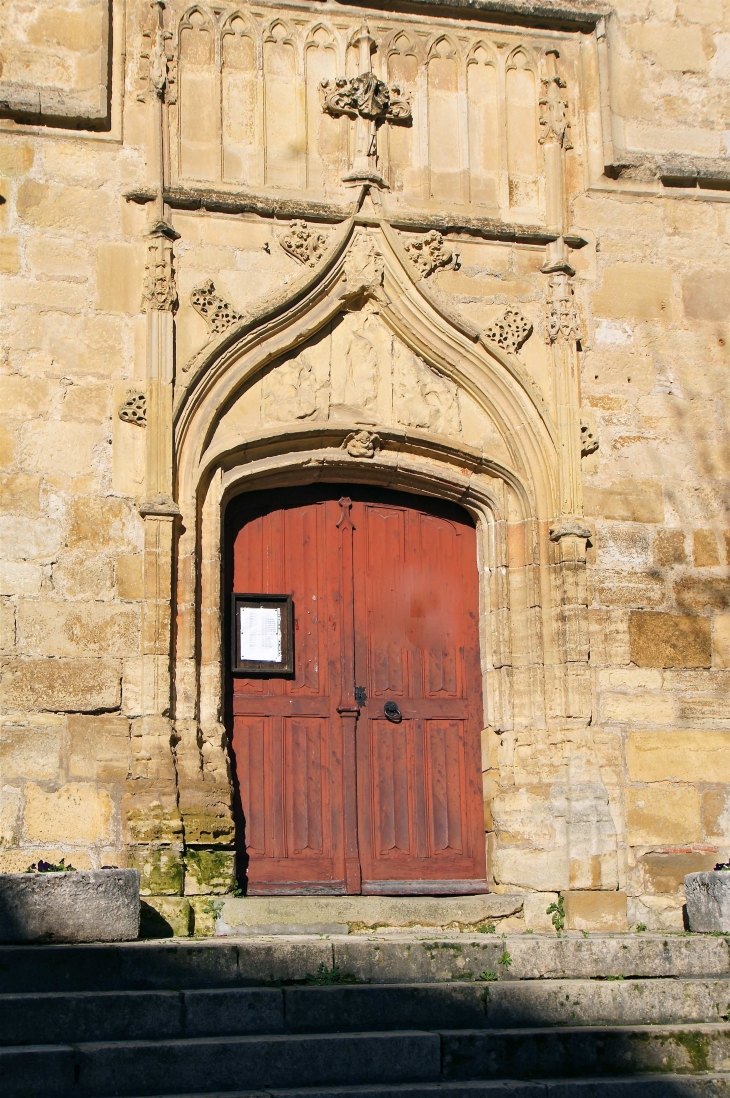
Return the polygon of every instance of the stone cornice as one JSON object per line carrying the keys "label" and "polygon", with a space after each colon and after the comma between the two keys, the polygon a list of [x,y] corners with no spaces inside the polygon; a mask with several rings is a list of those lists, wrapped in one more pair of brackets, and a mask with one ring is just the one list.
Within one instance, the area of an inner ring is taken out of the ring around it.
{"label": "stone cornice", "polygon": [[[251,192],[233,192],[208,188],[174,187],[164,190],[164,203],[172,209],[239,214],[252,213],[262,217],[280,220],[302,219],[314,222],[342,223],[353,216],[357,203],[339,204],[318,202],[303,198],[284,198]],[[544,245],[557,239],[557,234],[541,226],[518,225],[493,219],[398,209],[389,211],[384,208],[382,216],[355,214],[356,223],[378,224],[382,221],[402,231],[424,232],[435,229],[444,234],[460,232],[494,240],[539,245]],[[152,189],[139,189],[125,193],[127,201],[144,204],[154,201],[157,193]],[[581,248],[588,243],[586,238],[573,232],[562,237],[571,248]]]}
{"label": "stone cornice", "polygon": [[364,5],[358,0],[336,0],[338,4],[390,12],[416,12],[434,15],[438,14],[464,18],[472,16],[498,23],[518,23],[523,26],[576,31],[593,31],[600,20],[612,14],[613,9],[610,4],[586,3],[576,0],[572,3],[553,3],[548,0],[374,0]]}

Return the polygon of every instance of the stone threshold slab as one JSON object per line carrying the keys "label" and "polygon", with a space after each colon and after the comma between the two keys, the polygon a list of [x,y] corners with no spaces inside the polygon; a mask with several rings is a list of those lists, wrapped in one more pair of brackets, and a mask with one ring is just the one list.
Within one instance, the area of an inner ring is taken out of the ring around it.
{"label": "stone threshold slab", "polygon": [[315,934],[345,934],[395,929],[429,928],[468,931],[486,926],[493,920],[499,920],[522,914],[523,895],[486,894],[460,897],[386,897],[364,896],[320,897],[276,897],[226,898],[216,924],[216,936],[221,937]]}

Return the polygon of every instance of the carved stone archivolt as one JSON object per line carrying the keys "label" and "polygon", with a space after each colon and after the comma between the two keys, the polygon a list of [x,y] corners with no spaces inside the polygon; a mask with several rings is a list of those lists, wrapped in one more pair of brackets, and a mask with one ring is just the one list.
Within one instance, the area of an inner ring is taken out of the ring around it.
{"label": "carved stone archivolt", "polygon": [[137,425],[137,426],[146,427],[147,421],[147,407],[146,396],[144,392],[132,388],[118,409],[118,416],[121,421]]}
{"label": "carved stone archivolt", "polygon": [[325,234],[312,228],[303,220],[292,220],[288,233],[279,238],[279,244],[287,254],[306,266],[313,268],[319,263],[327,247],[327,238]]}
{"label": "carved stone archivolt", "polygon": [[549,286],[550,290],[546,314],[545,333],[546,342],[554,343],[561,337],[566,340],[579,338],[580,334],[578,315],[574,300],[574,290],[568,274],[564,271],[557,271],[551,276]]}
{"label": "carved stone archivolt", "polygon": [[349,79],[339,78],[333,82],[325,79],[321,83],[323,98],[322,111],[334,117],[346,116],[352,119],[361,118],[371,121],[409,124],[412,119],[410,102],[396,83],[388,86],[370,71]]}
{"label": "carved stone archivolt", "polygon": [[424,277],[427,277],[440,268],[446,268],[453,267],[455,261],[453,252],[445,242],[441,233],[433,229],[423,236],[410,240],[404,244],[404,249],[413,263]]}
{"label": "carved stone archivolt", "polygon": [[360,430],[355,432],[350,433],[345,439],[342,446],[352,458],[361,458],[372,459],[381,444],[379,436],[375,433],[365,430]]}
{"label": "carved stone archivolt", "polygon": [[532,322],[517,309],[507,309],[503,315],[486,329],[484,333],[485,337],[493,341],[501,349],[513,353],[518,352],[533,332]]}
{"label": "carved stone archivolt", "polygon": [[238,313],[232,306],[216,293],[213,281],[209,279],[193,290],[191,296],[192,307],[204,318],[210,329],[212,335],[219,335],[227,330],[233,324],[242,318],[242,314]]}

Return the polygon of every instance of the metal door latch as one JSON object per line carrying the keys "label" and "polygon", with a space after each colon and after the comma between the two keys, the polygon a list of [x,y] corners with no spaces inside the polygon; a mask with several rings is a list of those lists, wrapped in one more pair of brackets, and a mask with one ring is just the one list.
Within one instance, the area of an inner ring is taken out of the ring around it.
{"label": "metal door latch", "polygon": [[392,701],[387,701],[384,705],[384,715],[390,722],[399,723],[402,721],[402,714],[396,702]]}
{"label": "metal door latch", "polygon": [[361,686],[356,686],[354,694],[356,702],[358,706],[362,706],[366,705],[367,701],[367,696],[365,688]]}

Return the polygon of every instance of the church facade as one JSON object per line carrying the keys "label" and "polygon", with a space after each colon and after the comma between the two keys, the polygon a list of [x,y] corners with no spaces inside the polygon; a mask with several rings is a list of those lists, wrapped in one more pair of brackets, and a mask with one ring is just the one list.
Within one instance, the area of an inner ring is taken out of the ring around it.
{"label": "church facade", "polygon": [[344,1],[10,0],[0,16],[0,336],[0,872],[21,872],[40,857],[84,867],[137,866],[144,898],[180,931],[210,932],[211,895],[459,895],[498,892],[518,899],[510,925],[539,929],[560,893],[573,929],[683,929],[683,875],[730,859],[730,560],[728,407],[730,279],[730,166],[725,94],[730,73],[730,12],[726,0],[425,1],[369,6]]}

